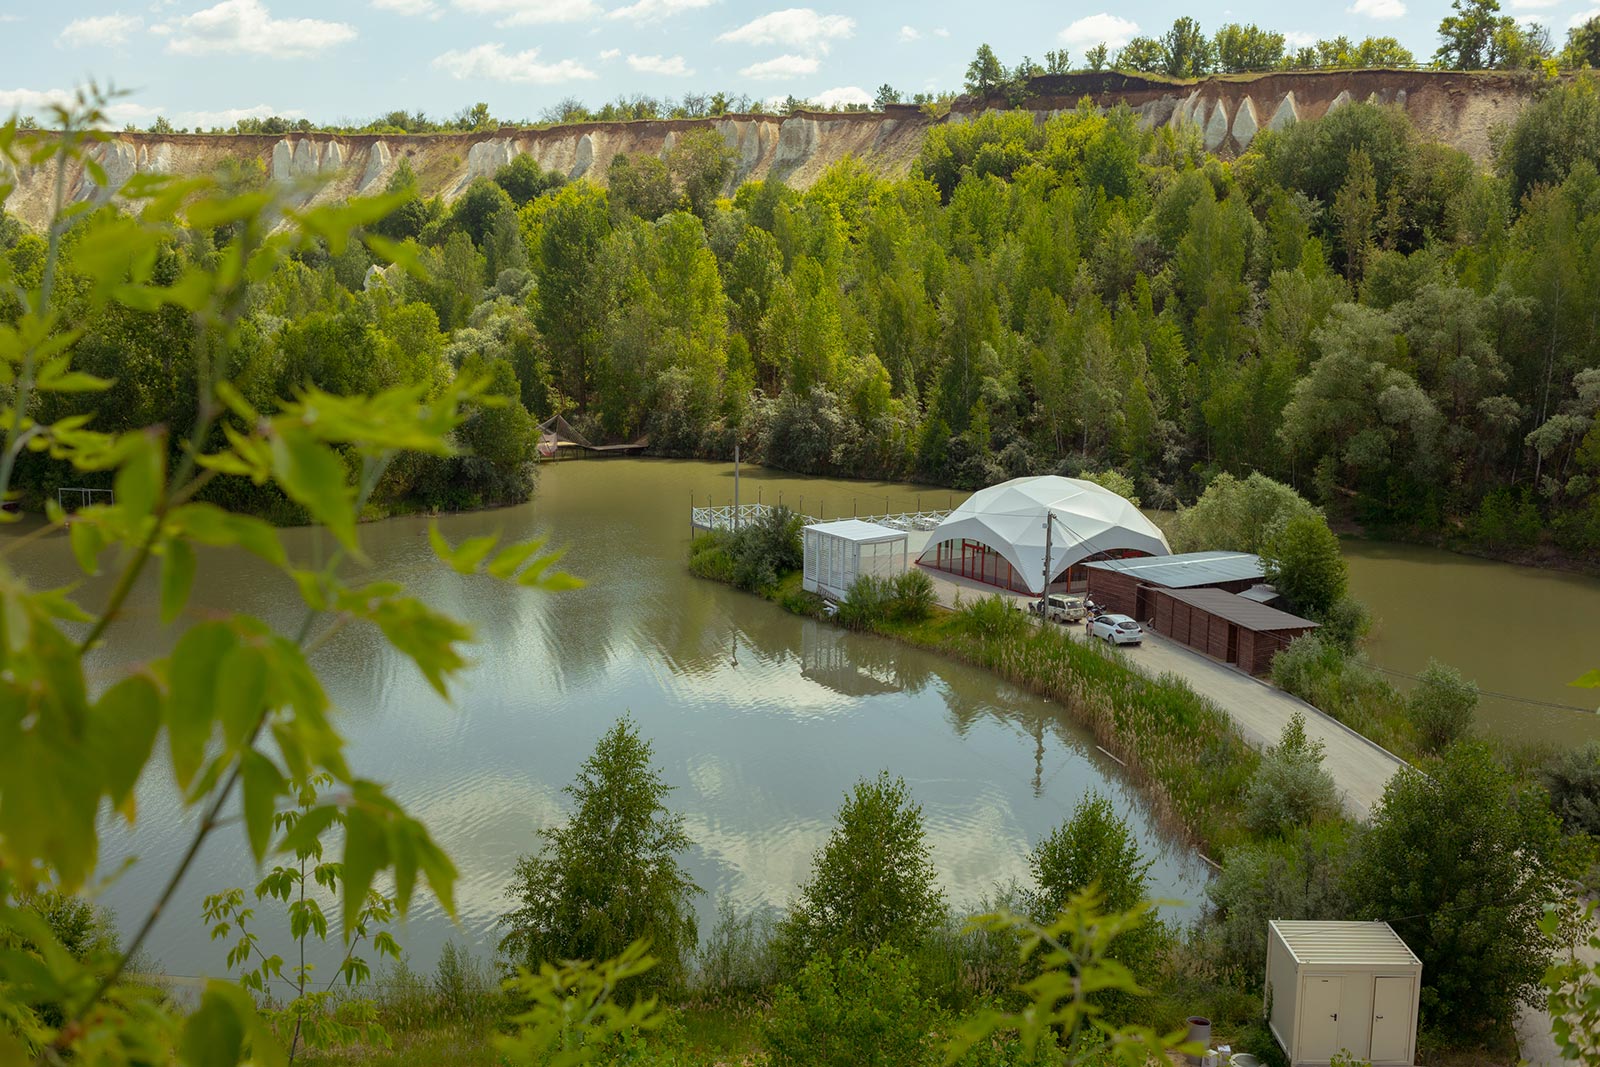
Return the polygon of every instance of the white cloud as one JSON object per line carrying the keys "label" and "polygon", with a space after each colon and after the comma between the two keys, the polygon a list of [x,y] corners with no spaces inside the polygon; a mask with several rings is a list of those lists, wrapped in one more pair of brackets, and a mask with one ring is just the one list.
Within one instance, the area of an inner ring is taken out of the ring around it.
{"label": "white cloud", "polygon": [[57,37],[57,46],[116,46],[125,43],[129,36],[144,27],[142,17],[116,14],[75,19],[66,26]]}
{"label": "white cloud", "polygon": [[[75,103],[75,94],[67,90],[57,89],[45,90],[14,89],[0,91],[0,121],[14,113],[44,117],[53,106],[73,107]],[[104,108],[107,124],[116,129],[128,123],[147,124],[162,110],[157,107],[139,104],[124,100],[115,100]]]}
{"label": "white cloud", "polygon": [[750,65],[740,70],[739,74],[744,77],[761,80],[773,80],[796,77],[815,73],[819,65],[817,58],[790,54],[786,54]]}
{"label": "white cloud", "polygon": [[1530,10],[1543,10],[1557,6],[1562,0],[1510,0],[1509,7],[1513,10],[1523,11]]}
{"label": "white cloud", "polygon": [[0,24],[11,23],[15,23],[23,21],[22,17],[14,14],[5,13],[0,15]]}
{"label": "white cloud", "polygon": [[436,19],[441,17],[443,13],[432,0],[370,0],[372,7],[378,10],[388,11],[407,16],[426,16]]}
{"label": "white cloud", "polygon": [[633,4],[613,10],[607,14],[607,18],[619,20],[631,20],[637,22],[650,22],[676,15],[684,11],[706,8],[717,0],[637,0]]}
{"label": "white cloud", "polygon": [[820,15],[810,8],[794,8],[769,13],[721,35],[716,39],[721,42],[757,45],[785,45],[825,53],[832,40],[853,36],[855,19],[840,15]]}
{"label": "white cloud", "polygon": [[443,53],[432,61],[433,67],[459,80],[472,78],[515,83],[554,84],[577,80],[594,79],[598,75],[575,60],[567,59],[551,63],[538,62],[539,49],[535,48],[512,55],[505,54],[498,42],[478,46],[465,51],[453,50]]}
{"label": "white cloud", "polygon": [[920,39],[921,35],[919,31],[910,25],[904,25],[899,29],[898,38],[901,42],[911,42]]}
{"label": "white cloud", "polygon": [[497,16],[496,26],[503,27],[563,23],[583,21],[598,16],[602,9],[592,0],[453,0],[457,9],[473,14]]}
{"label": "white cloud", "polygon": [[1403,0],[1355,0],[1354,4],[1347,9],[1347,13],[1366,16],[1381,20],[1389,20],[1401,18],[1407,13],[1407,7]]}
{"label": "white cloud", "polygon": [[1571,17],[1568,23],[1568,28],[1576,28],[1585,24],[1589,21],[1600,16],[1600,7],[1594,7],[1582,12],[1577,13]]}
{"label": "white cloud", "polygon": [[1108,13],[1103,12],[1078,19],[1060,31],[1057,38],[1071,50],[1082,51],[1103,42],[1112,50],[1120,48],[1138,34],[1139,27],[1136,22]]}
{"label": "white cloud", "polygon": [[601,51],[598,55],[601,61],[611,61],[620,57],[622,53],[620,49],[616,48],[612,48]]}
{"label": "white cloud", "polygon": [[175,126],[187,128],[228,128],[243,119],[252,118],[262,119],[275,116],[287,119],[296,119],[306,116],[302,110],[276,108],[266,104],[259,104],[252,107],[181,112],[169,117]]}
{"label": "white cloud", "polygon": [[934,35],[943,38],[949,38],[951,34],[947,28],[940,27],[933,30]]}
{"label": "white cloud", "polygon": [[632,70],[642,73],[666,76],[692,76],[695,72],[686,66],[685,61],[681,55],[667,57],[659,55],[638,55],[630,54],[627,58],[627,64]]}
{"label": "white cloud", "polygon": [[274,19],[265,5],[258,0],[223,0],[214,6],[153,26],[153,32],[169,37],[167,51],[180,55],[243,54],[283,58],[310,56],[353,40],[357,35],[355,28],[347,24],[307,18]]}
{"label": "white cloud", "polygon": [[843,106],[849,104],[871,104],[874,98],[859,86],[846,86],[829,89],[812,97],[811,101],[820,107]]}
{"label": "white cloud", "polygon": [[1286,48],[1290,50],[1296,50],[1314,45],[1318,39],[1316,34],[1303,31],[1286,31],[1284,35]]}

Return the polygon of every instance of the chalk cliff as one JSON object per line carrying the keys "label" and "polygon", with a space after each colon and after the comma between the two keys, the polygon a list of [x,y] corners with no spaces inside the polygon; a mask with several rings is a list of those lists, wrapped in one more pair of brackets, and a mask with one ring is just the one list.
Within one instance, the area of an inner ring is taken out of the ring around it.
{"label": "chalk cliff", "polygon": [[[505,128],[492,132],[406,136],[313,134],[212,136],[117,133],[93,151],[108,180],[102,188],[84,172],[68,176],[74,199],[109,199],[134,173],[207,173],[229,161],[259,164],[272,181],[291,182],[321,175],[309,199],[332,200],[381,190],[402,159],[408,159],[425,194],[455,198],[478,176],[489,176],[520,153],[532,156],[544,169],[603,182],[611,159],[619,153],[664,155],[685,130],[714,128],[735,152],[737,164],[730,188],[750,179],[776,179],[804,189],[839,160],[851,155],[886,177],[909,173],[928,127],[941,122],[965,122],[1003,102],[964,99],[947,116],[933,118],[908,105],[870,113],[802,112],[787,116],[732,115],[714,119],[591,123],[536,129]],[[1147,127],[1194,125],[1207,150],[1227,159],[1247,149],[1262,129],[1277,130],[1360,100],[1401,107],[1425,137],[1458,147],[1483,166],[1489,164],[1491,128],[1514,118],[1532,96],[1526,84],[1505,74],[1414,71],[1344,71],[1223,76],[1185,83],[1118,73],[1046,76],[1036,79],[1024,108],[1041,121],[1088,98],[1102,108],[1126,103]],[[23,168],[6,209],[34,226],[44,223],[52,184],[47,169]]]}

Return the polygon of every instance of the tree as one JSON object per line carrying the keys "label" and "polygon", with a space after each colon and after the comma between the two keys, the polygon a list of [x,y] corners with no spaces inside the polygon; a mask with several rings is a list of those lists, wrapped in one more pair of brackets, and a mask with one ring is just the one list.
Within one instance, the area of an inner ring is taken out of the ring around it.
{"label": "tree", "polygon": [[1477,684],[1465,679],[1457,669],[1430,659],[1428,666],[1419,674],[1416,687],[1407,699],[1407,715],[1427,750],[1434,752],[1443,750],[1463,737],[1471,727],[1479,697]]}
{"label": "tree", "polygon": [[1499,47],[1496,37],[1508,30],[1515,31],[1517,27],[1513,17],[1499,15],[1500,7],[1498,0],[1453,0],[1452,8],[1456,13],[1443,18],[1438,29],[1441,44],[1435,55],[1435,62],[1454,70],[1473,70],[1492,69],[1498,65]]}
{"label": "tree", "polygon": [[1132,39],[1118,51],[1114,65],[1116,69],[1145,73],[1153,73],[1162,71],[1166,68],[1167,57],[1161,42],[1153,38],[1140,36]]}
{"label": "tree", "polygon": [[1568,749],[1556,753],[1538,770],[1538,778],[1550,797],[1551,807],[1569,833],[1584,833],[1600,839],[1600,743],[1590,742],[1580,748]]}
{"label": "tree", "polygon": [[669,152],[666,160],[667,168],[682,190],[692,212],[702,220],[708,217],[717,198],[734,174],[737,154],[716,129],[706,128],[683,133]]}
{"label": "tree", "polygon": [[1310,825],[1320,819],[1336,815],[1339,809],[1338,793],[1333,779],[1322,766],[1325,746],[1321,740],[1313,742],[1306,737],[1304,715],[1295,711],[1282,733],[1279,744],[1268,748],[1245,796],[1245,820],[1253,832],[1261,836],[1280,836],[1298,827]]}
{"label": "tree", "polygon": [[1345,595],[1348,579],[1348,568],[1340,551],[1338,539],[1319,515],[1300,515],[1290,519],[1263,549],[1262,556],[1266,576],[1295,611],[1318,619]]}
{"label": "tree", "polygon": [[1218,69],[1225,72],[1237,72],[1269,70],[1279,65],[1283,58],[1285,42],[1284,34],[1264,31],[1254,24],[1246,25],[1229,23],[1218,30],[1213,38],[1212,47]]}
{"label": "tree", "polygon": [[619,152],[612,159],[607,172],[607,187],[612,207],[620,216],[630,214],[649,222],[653,222],[674,209],[678,200],[673,191],[671,174],[665,162],[654,155],[632,156]]}
{"label": "tree", "polygon": [[1103,41],[1091,47],[1085,52],[1085,64],[1089,70],[1096,72],[1104,70],[1108,62],[1108,45]]}
{"label": "tree", "polygon": [[921,807],[913,803],[905,781],[881,771],[875,780],[861,779],[846,796],[829,839],[814,856],[812,873],[779,930],[794,960],[803,960],[819,952],[836,955],[848,950],[866,953],[884,944],[907,950],[920,944],[945,920],[946,907],[929,854]]}
{"label": "tree", "polygon": [[1600,14],[1569,30],[1567,44],[1562,56],[1563,65],[1571,68],[1600,67]]}
{"label": "tree", "polygon": [[1507,1026],[1518,1005],[1535,1003],[1552,948],[1538,928],[1546,908],[1565,899],[1565,881],[1580,870],[1582,850],[1562,833],[1541,789],[1520,783],[1485,745],[1469,742],[1453,746],[1425,773],[1405,767],[1391,780],[1348,869],[1347,885],[1358,915],[1389,921],[1423,963],[1422,1026],[1467,1035]]}
{"label": "tree", "polygon": [[494,175],[494,182],[502,188],[517,207],[522,207],[548,192],[556,190],[565,184],[565,176],[556,170],[544,171],[531,154],[519,153],[508,164],[500,168]]}
{"label": "tree", "polygon": [[631,943],[645,940],[662,963],[634,985],[635,994],[677,987],[685,978],[687,962],[697,940],[692,897],[700,891],[681,866],[678,856],[691,846],[681,818],[664,805],[670,790],[651,763],[652,746],[626,717],[604,734],[565,792],[576,806],[565,826],[540,830],[545,844],[540,854],[524,856],[517,862],[511,894],[516,906],[499,920],[506,929],[499,948],[511,963],[531,969],[569,959],[607,959],[618,955]]}
{"label": "tree", "polygon": [[1177,551],[1226,550],[1262,553],[1281,530],[1294,518],[1319,515],[1318,510],[1291,487],[1255,472],[1242,481],[1227,473],[1217,475],[1191,508],[1180,508],[1171,533],[1172,544]]}
{"label": "tree", "polygon": [[1335,197],[1333,211],[1346,261],[1346,278],[1354,285],[1361,280],[1379,213],[1377,189],[1370,158],[1362,149],[1353,149],[1350,154],[1346,180]]}
{"label": "tree", "polygon": [[1351,902],[1345,887],[1345,872],[1352,848],[1348,827],[1336,821],[1291,829],[1286,838],[1249,841],[1229,850],[1219,875],[1207,886],[1209,936],[1218,947],[1223,965],[1246,975],[1260,975],[1265,971],[1268,922],[1274,919],[1311,920],[1349,919]]}
{"label": "tree", "polygon": [[965,88],[968,93],[983,97],[1004,80],[1005,74],[1004,69],[995,53],[987,43],[982,43],[979,47],[974,58],[968,65],[965,78]]}
{"label": "tree", "polygon": [[883,110],[889,105],[902,103],[902,93],[889,84],[885,83],[879,86],[873,101],[873,107],[877,110]]}
{"label": "tree", "polygon": [[1198,22],[1186,15],[1177,19],[1161,39],[1163,69],[1169,75],[1180,78],[1195,78],[1203,76],[1211,70],[1214,60],[1212,44],[1203,33]]}
{"label": "tree", "polygon": [[1093,887],[1107,908],[1122,912],[1147,901],[1148,873],[1153,861],[1143,859],[1128,823],[1116,814],[1109,800],[1093,790],[1076,804],[1072,816],[1036,846],[1028,858],[1035,888],[1027,895],[1030,913],[1037,922],[1046,923],[1054,919],[1072,898]]}
{"label": "tree", "polygon": [[1053,49],[1045,51],[1045,72],[1052,75],[1068,73],[1072,70],[1069,51],[1063,49]]}

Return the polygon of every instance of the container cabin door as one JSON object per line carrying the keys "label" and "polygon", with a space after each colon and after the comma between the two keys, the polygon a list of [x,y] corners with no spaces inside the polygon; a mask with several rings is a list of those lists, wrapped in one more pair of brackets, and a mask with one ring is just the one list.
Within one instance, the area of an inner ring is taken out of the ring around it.
{"label": "container cabin door", "polygon": [[1309,975],[1302,979],[1297,1048],[1293,1063],[1328,1063],[1341,1049],[1339,1037],[1339,1016],[1342,1005],[1344,978],[1340,976],[1325,976]]}
{"label": "container cabin door", "polygon": [[1375,977],[1374,996],[1374,1011],[1369,1061],[1374,1064],[1389,1063],[1410,1063],[1411,1012],[1414,999],[1413,978],[1408,976]]}

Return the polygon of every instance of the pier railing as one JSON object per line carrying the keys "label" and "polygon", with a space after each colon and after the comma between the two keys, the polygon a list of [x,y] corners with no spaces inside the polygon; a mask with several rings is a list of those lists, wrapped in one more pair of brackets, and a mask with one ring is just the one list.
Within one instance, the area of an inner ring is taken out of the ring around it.
{"label": "pier railing", "polygon": [[[775,505],[749,504],[692,507],[691,526],[698,530],[730,530],[739,528],[760,520],[770,511],[775,510]],[[858,515],[849,517],[899,530],[912,531],[928,531],[933,529],[949,515],[948,509],[891,513],[879,515]],[[821,519],[807,515],[800,515],[802,522],[807,525],[829,520]],[[834,516],[835,521],[847,516]]]}

